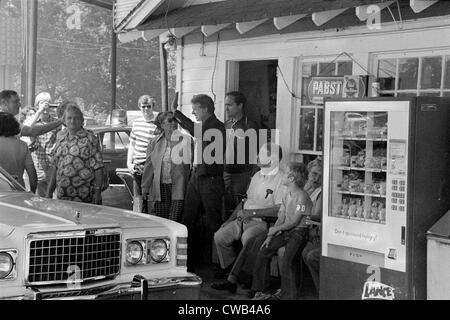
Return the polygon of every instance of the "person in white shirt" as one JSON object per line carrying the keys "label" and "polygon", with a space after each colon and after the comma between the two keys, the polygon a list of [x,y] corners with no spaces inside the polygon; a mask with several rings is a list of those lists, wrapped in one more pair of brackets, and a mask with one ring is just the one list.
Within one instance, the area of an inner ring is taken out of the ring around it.
{"label": "person in white shirt", "polygon": [[262,146],[258,156],[258,166],[262,169],[253,175],[247,191],[247,199],[242,206],[238,205],[230,217],[215,234],[214,238],[220,263],[222,269],[216,274],[216,278],[221,278],[230,270],[236,257],[236,253],[233,246],[234,242],[240,239],[244,245],[251,238],[258,234],[262,233],[266,228],[266,223],[260,218],[268,215],[276,216],[277,213],[287,189],[282,185],[285,175],[280,168],[279,164],[282,158],[281,146],[270,143]]}

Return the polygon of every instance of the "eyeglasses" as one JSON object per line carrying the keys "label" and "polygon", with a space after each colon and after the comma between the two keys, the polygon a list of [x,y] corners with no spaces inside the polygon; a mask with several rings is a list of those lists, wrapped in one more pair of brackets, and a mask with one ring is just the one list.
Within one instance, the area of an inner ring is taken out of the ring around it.
{"label": "eyeglasses", "polygon": [[167,123],[171,123],[175,122],[175,119],[173,118],[167,118],[166,121]]}
{"label": "eyeglasses", "polygon": [[141,108],[144,109],[150,109],[154,106],[150,105],[141,105]]}

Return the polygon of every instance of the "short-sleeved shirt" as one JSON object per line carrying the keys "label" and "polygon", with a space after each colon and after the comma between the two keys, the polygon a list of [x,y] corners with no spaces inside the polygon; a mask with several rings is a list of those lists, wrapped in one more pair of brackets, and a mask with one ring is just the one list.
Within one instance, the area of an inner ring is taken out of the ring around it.
{"label": "short-sleeved shirt", "polygon": [[146,121],[144,117],[140,117],[133,121],[132,129],[130,135],[130,142],[134,143],[133,164],[144,164],[146,160],[146,153],[148,144],[151,139],[155,138],[156,124]]}
{"label": "short-sleeved shirt", "polygon": [[56,180],[57,186],[57,195],[58,199],[82,202],[92,202],[93,198],[94,190],[95,171],[104,166],[100,150],[98,139],[93,132],[82,128],[72,137],[69,136],[69,132],[67,129],[64,133],[58,134],[58,138],[52,154],[52,163],[57,169],[57,176]]}
{"label": "short-sleeved shirt", "polygon": [[284,217],[284,222],[294,222],[300,214],[302,216],[298,222],[295,228],[308,227],[305,222],[307,216],[311,215],[311,212],[313,204],[306,192],[305,191],[302,196],[301,192],[293,194],[291,192],[287,192],[287,193],[283,199],[278,215],[279,219]]}
{"label": "short-sleeved shirt", "polygon": [[282,200],[288,190],[283,184],[285,173],[277,168],[271,172],[264,174],[259,171],[253,176],[247,191],[247,200],[244,204],[244,209],[250,210],[253,209],[262,209],[272,207],[282,203]]}

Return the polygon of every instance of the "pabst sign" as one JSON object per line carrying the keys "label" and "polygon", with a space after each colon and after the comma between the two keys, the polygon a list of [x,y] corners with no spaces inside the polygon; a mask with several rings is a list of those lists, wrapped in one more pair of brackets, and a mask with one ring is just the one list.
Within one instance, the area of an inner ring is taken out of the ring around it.
{"label": "pabst sign", "polygon": [[315,104],[323,104],[324,98],[354,98],[363,97],[365,94],[365,81],[360,76],[337,76],[333,77],[313,77],[308,87],[308,96],[310,101]]}

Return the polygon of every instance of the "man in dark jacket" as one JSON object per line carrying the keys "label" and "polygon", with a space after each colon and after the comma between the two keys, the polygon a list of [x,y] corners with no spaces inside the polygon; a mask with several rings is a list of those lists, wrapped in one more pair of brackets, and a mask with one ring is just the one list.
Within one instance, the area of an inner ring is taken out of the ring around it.
{"label": "man in dark jacket", "polygon": [[227,140],[226,155],[224,171],[224,178],[226,194],[225,195],[225,215],[224,220],[227,220],[229,216],[237,205],[242,201],[243,195],[245,195],[252,175],[256,170],[256,160],[258,151],[258,127],[257,123],[248,118],[244,111],[246,100],[245,96],[240,92],[235,91],[229,92],[225,95],[225,109],[229,118],[225,123],[227,135]]}
{"label": "man in dark jacket", "polygon": [[199,123],[195,123],[178,110],[175,102],[172,106],[174,117],[177,121],[194,139],[194,155],[193,170],[187,188],[184,205],[184,210],[182,222],[188,229],[188,257],[187,266],[189,271],[193,271],[195,263],[193,255],[195,251],[201,252],[203,248],[194,248],[193,235],[194,229],[198,224],[200,218],[201,208],[203,207],[206,217],[206,227],[208,231],[207,239],[212,239],[214,232],[218,230],[222,223],[222,198],[224,194],[224,182],[223,178],[224,168],[225,136],[225,129],[224,124],[214,116],[214,102],[208,95],[201,94],[195,96],[191,99],[193,114]]}

